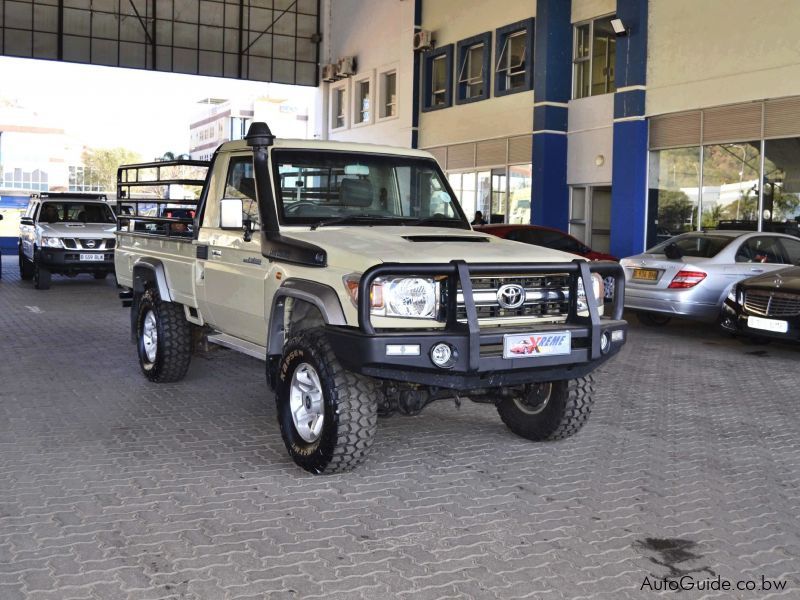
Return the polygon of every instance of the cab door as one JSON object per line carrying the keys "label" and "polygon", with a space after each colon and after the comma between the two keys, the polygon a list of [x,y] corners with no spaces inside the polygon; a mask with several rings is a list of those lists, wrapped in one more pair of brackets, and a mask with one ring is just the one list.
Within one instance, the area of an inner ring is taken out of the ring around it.
{"label": "cab door", "polygon": [[[260,219],[255,193],[252,158],[250,154],[221,154],[217,157],[218,171],[226,173],[225,180],[213,185],[198,239],[197,292],[206,320],[221,332],[266,347],[266,282],[271,273],[270,263],[261,255],[260,234]],[[243,220],[250,220],[253,232],[251,240],[245,240],[245,230],[220,229],[219,198],[240,198],[243,204]]]}
{"label": "cab door", "polygon": [[[30,260],[33,260],[35,240],[36,225],[20,224],[20,243],[22,254]],[[34,224],[35,222],[37,209],[40,204],[40,200],[31,200],[23,216],[29,218],[34,219]]]}

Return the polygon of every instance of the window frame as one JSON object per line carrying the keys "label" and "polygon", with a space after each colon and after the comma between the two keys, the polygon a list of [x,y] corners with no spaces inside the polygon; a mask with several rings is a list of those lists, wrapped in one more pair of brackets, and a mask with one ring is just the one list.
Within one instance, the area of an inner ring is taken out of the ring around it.
{"label": "window frame", "polygon": [[[353,99],[352,106],[352,118],[351,122],[353,128],[365,126],[374,123],[375,119],[375,101],[374,103],[375,94],[373,77],[370,75],[366,75],[353,80],[352,87],[353,91],[352,95]],[[363,113],[363,106],[359,104],[361,87],[365,82],[368,86],[367,98],[369,103],[368,111],[369,115],[366,120],[361,120]]]}
{"label": "window frame", "polygon": [[[494,96],[501,96],[533,90],[534,39],[535,31],[535,19],[531,17],[496,29],[495,36],[495,49],[493,69],[494,79]],[[506,78],[511,76],[506,68],[501,69],[500,64],[505,54],[505,50],[509,40],[523,32],[526,34],[525,49],[524,80],[523,85],[517,88],[506,88]]]}
{"label": "window frame", "polygon": [[[457,48],[458,66],[456,74],[456,104],[466,104],[483,100],[489,98],[491,63],[491,30],[483,33],[457,42]],[[472,50],[482,45],[481,68],[481,80],[483,84],[483,93],[468,97],[467,93],[471,84],[469,79],[463,77],[465,69],[468,70],[468,63]]]}
{"label": "window frame", "polygon": [[[346,83],[330,86],[329,107],[329,121],[328,125],[329,131],[334,132],[342,131],[347,129],[349,125],[349,111],[347,110],[348,98],[348,91]],[[343,125],[339,126],[335,126],[336,122],[341,115]],[[340,103],[337,98],[340,91],[343,95]]]}
{"label": "window frame", "polygon": [[[453,78],[453,59],[454,49],[453,44],[449,44],[428,52],[423,55],[423,100],[422,112],[427,112],[444,109],[452,106]],[[438,60],[444,60],[446,79],[444,93],[444,102],[440,105],[434,105],[433,100],[433,65]]]}
{"label": "window frame", "polygon": [[[395,66],[379,72],[376,82],[378,95],[378,111],[375,117],[376,121],[381,121],[399,118],[398,85],[397,87],[398,77],[398,70]],[[387,96],[387,78],[394,75],[395,87],[395,98],[394,102],[389,102]],[[386,109],[390,105],[394,107],[394,114],[388,115]]]}
{"label": "window frame", "polygon": [[[601,94],[592,94],[593,81],[592,78],[594,70],[594,57],[595,23],[598,21],[616,18],[616,13],[611,13],[578,22],[572,24],[572,35],[573,39],[572,46],[572,88],[571,99],[575,100],[614,93],[617,91],[616,78],[616,72],[614,78],[614,89],[605,92]],[[589,76],[588,95],[584,96],[577,96],[576,74],[578,65],[588,62],[588,72]],[[576,33],[579,27],[589,26],[588,41],[588,56],[577,58],[578,40]],[[615,65],[609,65],[610,68],[615,68]]]}

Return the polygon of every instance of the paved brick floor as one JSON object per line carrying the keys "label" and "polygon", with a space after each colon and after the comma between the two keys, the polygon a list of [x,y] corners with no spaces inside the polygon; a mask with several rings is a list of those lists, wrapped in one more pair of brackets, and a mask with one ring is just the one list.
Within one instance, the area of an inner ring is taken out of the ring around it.
{"label": "paved brick floor", "polygon": [[271,396],[265,391],[263,363],[222,349],[195,361],[185,382],[156,386],[140,376],[127,330],[127,312],[119,307],[113,283],[55,277],[52,289],[43,293],[19,281],[13,261],[6,257],[0,293],[0,599],[79,599],[450,598],[652,598],[655,578],[689,576],[698,580],[786,580],[785,591],[682,592],[674,597],[800,598],[800,349],[781,345],[749,346],[718,336],[711,327],[679,323],[657,331],[633,325],[626,350],[598,375],[596,411],[586,429],[574,439],[550,444],[531,444],[507,432],[491,406],[436,404],[417,418],[394,417],[382,422],[371,457],[358,472],[317,478],[296,468],[284,453]]}

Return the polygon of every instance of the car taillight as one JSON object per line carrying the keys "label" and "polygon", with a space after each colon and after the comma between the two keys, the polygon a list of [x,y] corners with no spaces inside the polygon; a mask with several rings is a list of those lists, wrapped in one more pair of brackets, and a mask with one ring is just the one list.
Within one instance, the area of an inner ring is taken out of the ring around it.
{"label": "car taillight", "polygon": [[668,288],[675,289],[684,289],[693,287],[703,281],[707,275],[705,272],[680,270],[670,283]]}

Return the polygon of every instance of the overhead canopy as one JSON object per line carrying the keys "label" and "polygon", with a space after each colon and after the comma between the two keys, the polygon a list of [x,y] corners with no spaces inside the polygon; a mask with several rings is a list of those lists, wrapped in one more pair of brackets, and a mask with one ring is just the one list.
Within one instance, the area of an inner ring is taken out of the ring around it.
{"label": "overhead canopy", "polygon": [[7,56],[60,60],[72,62],[312,86],[318,84],[319,0],[38,0],[34,1],[2,0],[0,4],[0,53]]}

